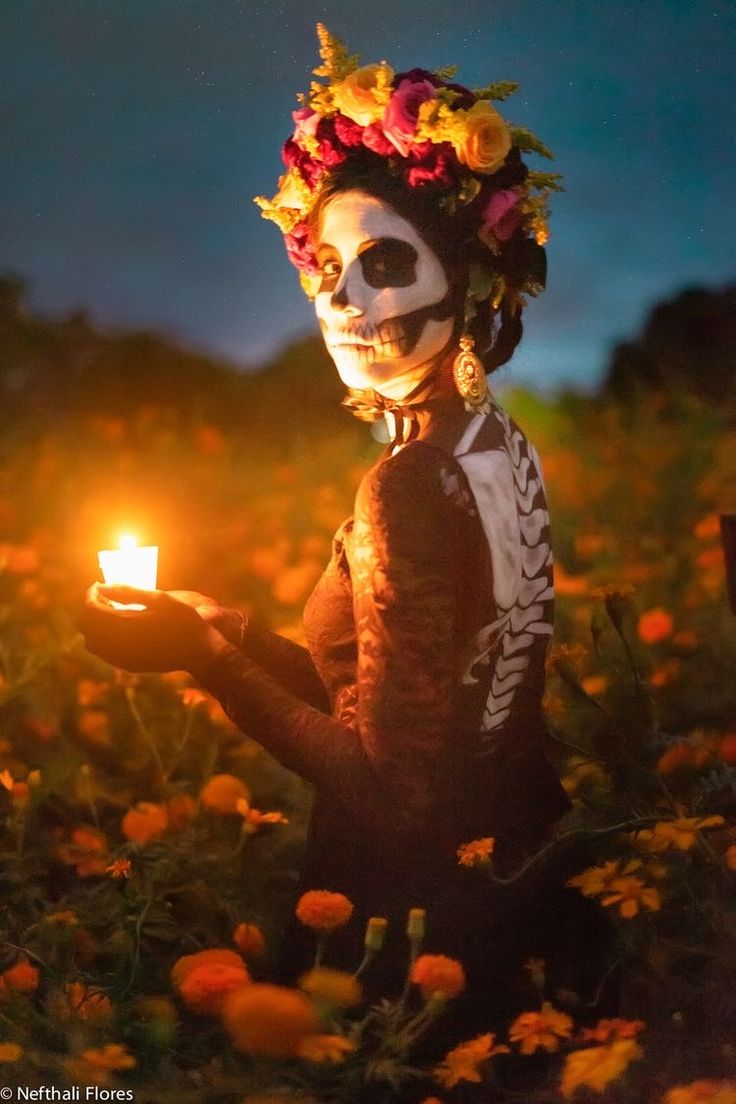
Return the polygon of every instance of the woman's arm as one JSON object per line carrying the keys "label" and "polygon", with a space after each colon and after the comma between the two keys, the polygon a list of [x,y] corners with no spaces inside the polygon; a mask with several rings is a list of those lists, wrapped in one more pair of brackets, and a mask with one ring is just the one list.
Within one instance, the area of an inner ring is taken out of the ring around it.
{"label": "woman's arm", "polygon": [[232,719],[285,764],[341,803],[376,832],[407,836],[421,834],[441,787],[449,752],[455,661],[455,558],[459,552],[451,513],[441,489],[438,451],[410,446],[372,470],[364,480],[357,497],[351,561],[358,650],[358,707],[348,723],[322,714],[285,689],[250,656],[227,644],[192,669],[196,677],[219,699]]}

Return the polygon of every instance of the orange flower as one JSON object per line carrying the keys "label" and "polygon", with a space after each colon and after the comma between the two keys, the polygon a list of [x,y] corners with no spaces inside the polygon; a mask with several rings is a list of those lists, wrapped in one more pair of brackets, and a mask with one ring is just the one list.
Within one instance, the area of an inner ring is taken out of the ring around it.
{"label": "orange flower", "polygon": [[412,967],[410,976],[412,982],[420,987],[424,996],[429,999],[438,994],[442,997],[455,998],[464,990],[466,983],[465,974],[461,963],[444,955],[425,955],[418,956]]}
{"label": "orange flower", "polygon": [[90,1049],[82,1052],[81,1057],[84,1062],[94,1070],[102,1072],[111,1072],[133,1068],[136,1064],[136,1059],[128,1053],[125,1047],[119,1044],[109,1044],[99,1049]]}
{"label": "orange flower", "polygon": [[434,1078],[447,1089],[451,1089],[461,1081],[480,1083],[482,1077],[477,1067],[497,1054],[510,1052],[506,1045],[494,1045],[494,1034],[488,1033],[469,1041],[460,1044],[448,1052],[442,1062],[433,1071]]}
{"label": "orange flower", "polygon": [[250,796],[249,791],[241,779],[231,774],[223,773],[213,775],[206,784],[200,794],[200,802],[209,809],[222,814],[233,814],[237,812],[237,804],[242,798],[249,802]]}
{"label": "orange flower", "polygon": [[320,1024],[316,1011],[305,995],[295,990],[270,984],[253,984],[231,994],[225,1002],[222,1014],[223,1023],[235,1047],[247,1053],[275,1057],[297,1057],[302,1040],[319,1033]]}
{"label": "orange flower", "polygon": [[343,1062],[348,1054],[355,1050],[355,1044],[343,1036],[326,1034],[306,1036],[300,1043],[297,1050],[298,1056],[304,1060],[316,1063],[325,1062],[335,1064]]}
{"label": "orange flower", "polygon": [[109,873],[113,879],[126,879],[130,877],[131,869],[131,860],[126,858],[119,858],[114,860],[106,869],[106,873]]}
{"label": "orange flower", "polygon": [[80,982],[71,982],[65,986],[63,992],[51,996],[50,1007],[54,1014],[60,1018],[66,1020],[72,1018],[94,1025],[102,1024],[112,1016],[112,1006],[108,997],[98,990],[93,989]]}
{"label": "orange flower", "polygon": [[556,1009],[548,1002],[544,1002],[541,1011],[533,1011],[522,1013],[512,1024],[509,1030],[509,1037],[512,1042],[519,1042],[521,1053],[532,1054],[541,1048],[550,1052],[558,1050],[560,1039],[571,1037],[573,1027],[573,1022],[570,1016]]}
{"label": "orange flower", "polygon": [[584,677],[581,681],[581,685],[586,694],[592,697],[600,696],[608,690],[609,681],[606,675],[597,674]]}
{"label": "orange flower", "polygon": [[265,940],[263,934],[256,925],[248,923],[239,923],[232,933],[232,940],[242,954],[247,957],[261,957],[265,952]]}
{"label": "orange flower", "polygon": [[180,959],[172,971],[172,980],[181,998],[192,1010],[204,1014],[220,1013],[227,997],[232,993],[250,984],[250,976],[242,959],[234,952],[222,948],[219,952],[205,951]]}
{"label": "orange flower", "polygon": [[123,818],[121,828],[123,835],[129,840],[144,846],[162,834],[168,828],[168,814],[166,808],[162,805],[150,802],[139,802],[136,806],[128,811]]}
{"label": "orange flower", "polygon": [[345,925],[351,918],[354,906],[345,895],[325,890],[311,890],[304,893],[299,899],[295,912],[298,919],[306,926],[322,932],[328,932]]}
{"label": "orange flower", "polygon": [[23,1048],[17,1044],[9,1043],[0,1044],[0,1063],[9,1063],[19,1061],[23,1055]]}
{"label": "orange flower", "polygon": [[594,1028],[581,1028],[580,1039],[583,1042],[595,1041],[601,1043],[607,1043],[616,1039],[632,1038],[646,1027],[642,1020],[631,1021],[620,1018],[605,1019],[604,1017]]}
{"label": "orange flower", "polygon": [[617,1039],[608,1045],[589,1048],[572,1052],[566,1057],[560,1089],[565,1098],[570,1098],[580,1086],[587,1086],[597,1092],[603,1092],[608,1084],[622,1075],[633,1061],[642,1057],[643,1052],[634,1039]]}
{"label": "orange flower", "polygon": [[731,871],[736,872],[736,844],[733,844],[728,847],[725,853],[725,860],[727,868]]}
{"label": "orange flower", "polygon": [[31,992],[37,989],[40,977],[39,970],[26,959],[21,959],[12,967],[0,974],[0,996],[14,992]]}
{"label": "orange flower", "polygon": [[622,874],[629,874],[641,867],[641,860],[633,860],[625,865],[622,871],[622,862],[613,860],[605,863],[601,866],[587,868],[580,874],[568,880],[566,884],[574,888],[578,888],[583,896],[588,897],[595,896],[605,891],[613,880],[617,878]]}
{"label": "orange flower", "polygon": [[495,845],[495,839],[492,837],[486,837],[463,844],[457,849],[458,861],[459,865],[470,867],[490,864],[491,858]]}
{"label": "orange flower", "polygon": [[605,906],[619,905],[619,914],[624,918],[631,919],[638,914],[640,910],[645,908],[651,911],[658,911],[661,906],[661,895],[657,889],[646,885],[642,880],[634,876],[623,876],[613,880],[609,885],[606,892],[607,896],[602,897],[601,904]]}
{"label": "orange flower", "polygon": [[299,981],[299,988],[309,996],[313,1001],[346,1008],[360,1003],[362,999],[362,988],[354,975],[332,969],[321,967],[315,967],[303,975]]}
{"label": "orange flower", "polygon": [[169,798],[166,802],[166,808],[169,828],[175,830],[181,830],[186,827],[196,814],[197,804],[194,798],[186,793],[179,793]]}
{"label": "orange flower", "polygon": [[732,1081],[699,1080],[688,1084],[671,1088],[664,1097],[663,1104],[736,1104],[736,1082]]}
{"label": "orange flower", "polygon": [[249,801],[241,797],[236,804],[237,812],[244,818],[243,831],[247,834],[252,834],[258,831],[263,825],[288,824],[288,820],[282,812],[274,811],[264,813],[257,809],[251,807]]}
{"label": "orange flower", "polygon": [[656,823],[652,829],[646,829],[634,834],[633,841],[637,848],[652,853],[657,853],[671,849],[686,851],[690,850],[696,842],[698,832],[706,828],[721,826],[724,822],[724,818],[718,814],[702,818],[676,818]]}
{"label": "orange flower", "polygon": [[736,765],[736,733],[728,733],[723,737],[718,746],[718,755],[727,763]]}
{"label": "orange flower", "polygon": [[639,617],[637,629],[640,640],[644,643],[649,645],[660,643],[669,637],[673,633],[674,623],[672,617],[667,611],[660,607],[656,607],[645,612]]}
{"label": "orange flower", "polygon": [[89,826],[80,826],[72,831],[69,841],[61,844],[57,848],[57,855],[65,865],[75,866],[77,875],[83,877],[105,874],[108,863],[106,852],[106,843],[101,833]]}
{"label": "orange flower", "polygon": [[696,769],[700,767],[711,758],[712,754],[709,748],[698,744],[693,744],[687,741],[680,741],[667,748],[658,761],[656,767],[657,772],[664,776],[672,774],[679,769],[686,768]]}
{"label": "orange flower", "polygon": [[78,730],[85,742],[96,747],[108,747],[111,742],[110,719],[108,712],[104,709],[96,708],[87,708],[80,713],[77,724]]}

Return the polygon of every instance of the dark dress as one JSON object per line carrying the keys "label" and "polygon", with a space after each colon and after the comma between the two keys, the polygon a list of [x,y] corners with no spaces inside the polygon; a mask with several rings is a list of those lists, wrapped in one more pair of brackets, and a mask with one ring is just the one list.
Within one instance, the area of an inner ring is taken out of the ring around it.
{"label": "dark dress", "polygon": [[499,995],[500,971],[521,971],[521,958],[545,951],[543,918],[552,890],[538,876],[510,889],[497,889],[482,873],[458,865],[457,847],[466,841],[493,836],[495,867],[507,875],[546,838],[569,803],[544,753],[545,732],[541,712],[545,654],[552,628],[552,560],[544,489],[536,454],[523,435],[497,406],[489,416],[474,415],[453,454],[422,439],[413,439],[396,451],[389,446],[358,488],[354,513],[336,532],[330,561],[304,609],[308,651],[269,633],[249,627],[243,651],[229,645],[200,677],[238,725],[315,787],[308,859],[301,887],[345,892],[356,905],[353,923],[331,949],[330,962],[356,967],[366,918],[388,916],[393,934],[385,955],[381,984],[392,986],[406,960],[405,919],[410,906],[428,909],[428,950],[461,958],[469,975],[468,1021],[476,1004],[479,1024]]}

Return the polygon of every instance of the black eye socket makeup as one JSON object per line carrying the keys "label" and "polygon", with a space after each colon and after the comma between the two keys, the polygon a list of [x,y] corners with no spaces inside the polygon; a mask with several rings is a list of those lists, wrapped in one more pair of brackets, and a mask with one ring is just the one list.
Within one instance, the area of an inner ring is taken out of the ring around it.
{"label": "black eye socket makeup", "polygon": [[[358,256],[364,281],[371,287],[378,289],[393,287],[408,287],[416,282],[416,266],[418,254],[415,248],[408,242],[395,238],[385,237],[364,244]],[[321,266],[322,276],[318,292],[333,292],[339,281],[342,269],[339,260],[328,254]]]}

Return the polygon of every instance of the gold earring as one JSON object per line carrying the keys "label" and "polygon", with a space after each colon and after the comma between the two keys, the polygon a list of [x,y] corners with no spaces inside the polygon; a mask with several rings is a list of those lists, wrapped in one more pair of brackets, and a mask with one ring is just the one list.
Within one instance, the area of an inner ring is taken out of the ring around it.
{"label": "gold earring", "polygon": [[489,414],[491,410],[490,399],[490,393],[483,364],[474,352],[474,338],[464,334],[460,339],[460,350],[453,363],[453,378],[457,390],[464,402],[465,409],[470,413]]}

